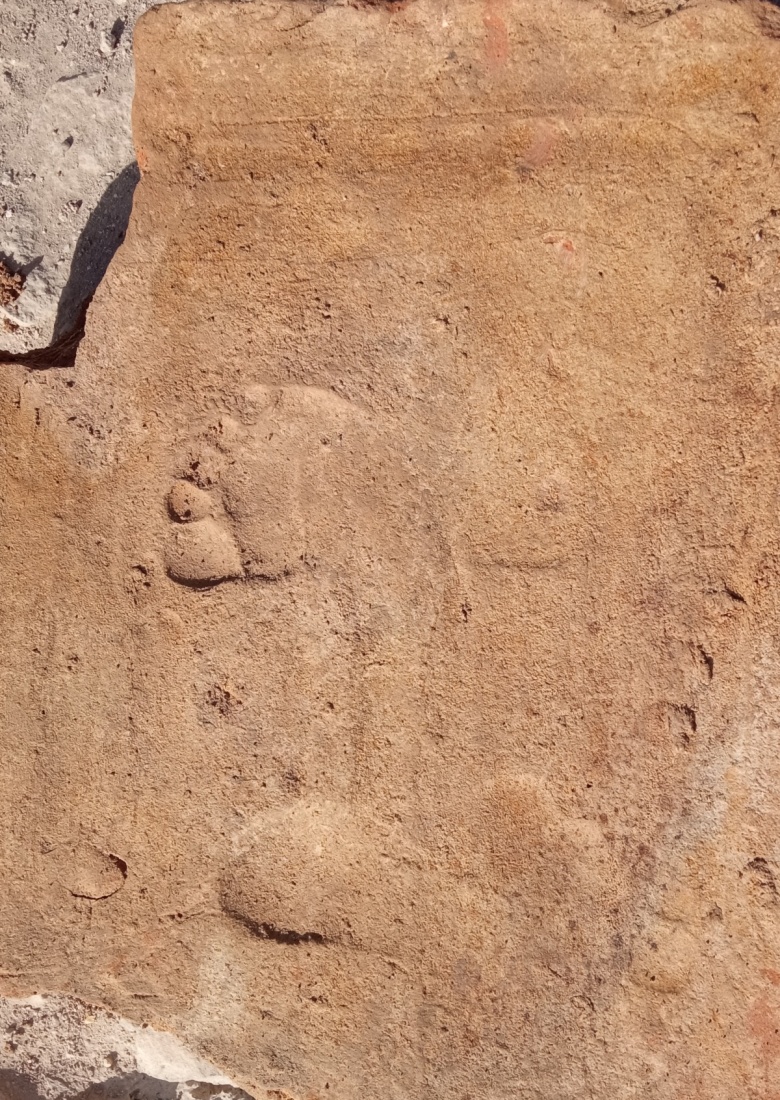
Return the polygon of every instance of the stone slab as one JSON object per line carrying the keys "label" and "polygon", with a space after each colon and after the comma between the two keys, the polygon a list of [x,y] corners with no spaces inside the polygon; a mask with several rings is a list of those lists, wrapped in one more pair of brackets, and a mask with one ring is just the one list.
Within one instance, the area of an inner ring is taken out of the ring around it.
{"label": "stone slab", "polygon": [[256,1096],[376,1098],[772,1097],[780,1053],[778,703],[780,238],[778,53],[769,6],[706,2],[669,14],[573,0],[416,0],[404,5],[195,3],[153,10],[138,25],[134,133],[141,178],[128,235],[95,299],[75,369],[38,372],[2,371],[3,730],[0,981],[6,995],[62,991],[169,1032]]}

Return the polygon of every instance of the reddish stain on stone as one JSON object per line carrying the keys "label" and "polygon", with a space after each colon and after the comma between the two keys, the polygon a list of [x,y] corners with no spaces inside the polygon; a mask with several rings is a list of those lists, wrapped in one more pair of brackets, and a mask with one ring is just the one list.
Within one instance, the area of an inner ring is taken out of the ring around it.
{"label": "reddish stain on stone", "polygon": [[748,1025],[750,1032],[757,1041],[759,1048],[759,1052],[767,1067],[780,1055],[780,1020],[767,998],[763,996],[757,1000],[748,1017]]}
{"label": "reddish stain on stone", "polygon": [[570,238],[561,237],[551,234],[544,237],[544,243],[552,247],[558,257],[566,266],[570,266],[574,264],[576,260],[576,247],[574,243]]}
{"label": "reddish stain on stone", "polygon": [[486,44],[485,48],[487,60],[491,67],[497,67],[503,65],[509,58],[509,35],[506,20],[506,16],[509,0],[484,0],[484,8],[483,21],[486,31]]}
{"label": "reddish stain on stone", "polygon": [[780,985],[780,972],[774,969],[769,968],[760,970],[761,974],[769,980],[772,984],[776,986]]}
{"label": "reddish stain on stone", "polygon": [[518,157],[516,162],[518,170],[523,174],[530,173],[543,166],[551,160],[557,143],[558,135],[556,128],[549,122],[545,120],[539,120],[534,124],[528,145]]}

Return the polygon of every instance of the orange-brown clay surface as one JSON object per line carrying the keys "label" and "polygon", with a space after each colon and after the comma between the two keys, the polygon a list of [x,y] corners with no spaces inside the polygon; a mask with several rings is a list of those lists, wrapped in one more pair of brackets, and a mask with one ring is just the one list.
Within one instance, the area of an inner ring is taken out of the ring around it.
{"label": "orange-brown clay surface", "polygon": [[425,0],[391,6],[291,2],[193,3],[150,11],[137,30],[136,146],[143,173],[128,236],[92,304],[75,368],[34,373],[9,365],[0,373],[3,740],[1,778],[0,992],[65,992],[170,1032],[264,1100],[580,1100],[771,1100],[780,1090],[780,405],[780,43],[771,33],[774,5],[702,1],[666,15],[654,2],[598,4],[582,0]]}

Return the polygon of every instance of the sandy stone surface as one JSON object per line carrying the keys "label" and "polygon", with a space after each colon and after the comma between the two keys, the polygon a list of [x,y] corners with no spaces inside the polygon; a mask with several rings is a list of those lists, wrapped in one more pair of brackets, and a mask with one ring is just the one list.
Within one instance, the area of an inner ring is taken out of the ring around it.
{"label": "sandy stone surface", "polygon": [[128,236],[97,293],[74,369],[0,372],[2,767],[0,771],[0,993],[15,997],[59,991],[169,1033],[253,1095],[318,1100],[680,1098],[773,1100],[780,1070],[780,421],[780,51],[773,4],[708,1],[669,11],[650,1],[605,5],[582,0],[424,0],[392,5],[197,2],[148,12],[138,25],[134,140],[141,177]]}

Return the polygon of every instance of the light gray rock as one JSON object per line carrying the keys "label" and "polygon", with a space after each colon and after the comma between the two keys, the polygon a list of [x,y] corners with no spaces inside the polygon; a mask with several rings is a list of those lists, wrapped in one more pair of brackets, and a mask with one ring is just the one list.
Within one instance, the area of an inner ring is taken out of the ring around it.
{"label": "light gray rock", "polygon": [[130,108],[133,90],[132,29],[137,18],[151,3],[146,0],[5,0],[0,21],[0,264],[24,277],[24,287],[17,301],[0,303],[0,349],[19,351],[44,346],[71,324],[81,302],[92,293],[124,235],[137,176],[130,132]]}
{"label": "light gray rock", "polygon": [[0,998],[0,1100],[63,1100],[77,1096],[87,1100],[185,1100],[250,1100],[247,1094],[237,1087],[215,1067],[191,1052],[172,1034],[138,1026],[114,1014],[64,995],[35,995],[28,998]]}

